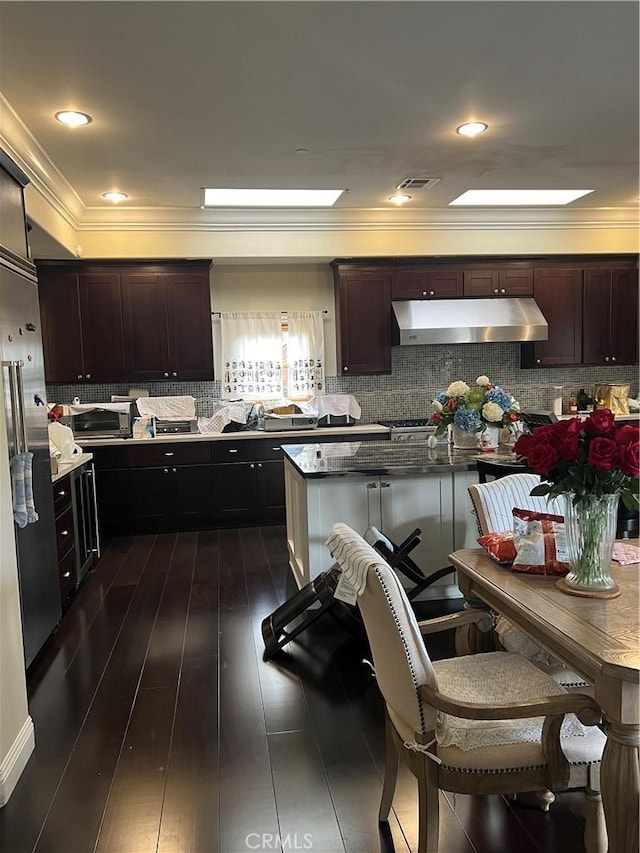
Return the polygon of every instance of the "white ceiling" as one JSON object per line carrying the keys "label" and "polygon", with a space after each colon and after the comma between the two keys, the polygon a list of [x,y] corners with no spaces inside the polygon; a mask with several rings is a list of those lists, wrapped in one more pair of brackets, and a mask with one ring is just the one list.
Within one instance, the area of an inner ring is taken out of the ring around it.
{"label": "white ceiling", "polygon": [[[78,223],[171,221],[197,223],[303,217],[319,222],[318,212],[201,211],[201,186],[348,188],[324,222],[424,222],[470,214],[446,205],[468,188],[575,188],[595,191],[570,205],[572,216],[636,218],[638,206],[638,2],[395,2],[92,2],[0,2],[0,84],[5,105],[0,144],[10,149],[15,125],[24,123],[21,155],[43,183],[56,181],[57,200]],[[413,192],[413,201],[400,211],[386,201],[397,183],[407,175],[440,178],[434,189]],[[94,116],[90,126],[72,131],[53,120],[55,110],[77,108]],[[457,125],[472,118],[488,122],[486,135],[470,140],[454,133]],[[130,199],[116,208],[100,198],[110,188],[127,192]]]}

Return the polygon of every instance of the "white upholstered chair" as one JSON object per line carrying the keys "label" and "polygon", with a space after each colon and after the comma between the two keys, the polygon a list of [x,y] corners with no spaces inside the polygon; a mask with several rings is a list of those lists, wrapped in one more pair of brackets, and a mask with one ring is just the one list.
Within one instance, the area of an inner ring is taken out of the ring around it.
{"label": "white upholstered chair", "polygon": [[[549,500],[545,497],[531,496],[530,491],[541,482],[538,474],[516,473],[482,484],[471,484],[468,490],[477,519],[480,535],[513,530],[513,518],[512,511],[514,507],[565,516],[565,501],[563,497]],[[557,681],[566,687],[583,689],[590,686],[582,676],[568,668],[548,651],[542,648],[519,628],[500,615],[496,620],[496,633],[501,644],[506,650],[522,654],[542,668]]]}
{"label": "white upholstered chair", "polygon": [[[335,524],[326,545],[358,593],[357,599],[370,644],[376,678],[386,707],[385,777],[378,820],[387,822],[394,793],[399,756],[404,760],[418,781],[419,853],[437,853],[439,826],[439,790],[473,794],[499,794],[583,787],[587,793],[585,842],[587,851],[604,850],[603,818],[599,792],[599,764],[605,739],[595,724],[600,718],[599,708],[590,696],[569,692],[523,657],[503,651],[431,662],[421,637],[421,626],[428,629],[434,621],[454,628],[456,619],[478,618],[465,612],[419,624],[398,577],[377,552],[346,524]],[[564,714],[578,714],[584,726],[575,717]]]}

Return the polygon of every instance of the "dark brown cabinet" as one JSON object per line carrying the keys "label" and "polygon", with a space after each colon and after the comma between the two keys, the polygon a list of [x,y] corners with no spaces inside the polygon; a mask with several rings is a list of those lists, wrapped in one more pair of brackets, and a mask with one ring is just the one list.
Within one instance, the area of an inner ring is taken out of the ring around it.
{"label": "dark brown cabinet", "polygon": [[391,374],[391,271],[385,268],[368,268],[334,265],[336,300],[337,360],[338,372],[342,375]]}
{"label": "dark brown cabinet", "polygon": [[584,279],[583,324],[583,364],[632,364],[638,362],[638,276],[636,269],[601,268],[585,270]]}
{"label": "dark brown cabinet", "polygon": [[463,293],[463,269],[457,268],[418,266],[419,267],[399,267],[392,270],[392,283],[391,294],[393,299],[441,299],[461,297]]}
{"label": "dark brown cabinet", "polygon": [[189,262],[169,264],[63,264],[59,262],[43,262],[38,265],[46,376],[49,383],[106,382],[212,379],[213,363],[208,262]]}
{"label": "dark brown cabinet", "polygon": [[101,274],[81,273],[54,265],[38,264],[41,315],[43,323],[43,338],[46,380],[52,383],[103,382],[122,380],[124,376],[124,344],[119,274],[111,272]]}
{"label": "dark brown cabinet", "polygon": [[54,505],[59,584],[63,612],[68,608],[76,588],[77,568],[77,556],[75,547],[74,524],[72,501],[72,491],[71,474],[55,482],[53,487],[54,495]]}
{"label": "dark brown cabinet", "polygon": [[213,443],[211,448],[213,464],[213,499],[215,520],[220,524],[234,523],[282,523],[285,517],[284,476],[280,439],[246,439],[236,441],[226,440]]}
{"label": "dark brown cabinet", "polygon": [[489,269],[464,269],[464,287],[463,291],[465,297],[500,297],[533,296],[533,269],[491,268]]}
{"label": "dark brown cabinet", "polygon": [[582,269],[564,269],[544,268],[534,270],[534,297],[548,324],[549,329],[548,340],[522,344],[522,367],[539,367],[573,365],[581,364],[582,355],[582,291],[583,273]]}
{"label": "dark brown cabinet", "polygon": [[208,273],[161,272],[156,274],[144,273],[126,274],[122,276],[124,319],[126,338],[126,370],[128,379],[145,380],[171,379],[175,381],[213,379],[213,365],[211,319]]}

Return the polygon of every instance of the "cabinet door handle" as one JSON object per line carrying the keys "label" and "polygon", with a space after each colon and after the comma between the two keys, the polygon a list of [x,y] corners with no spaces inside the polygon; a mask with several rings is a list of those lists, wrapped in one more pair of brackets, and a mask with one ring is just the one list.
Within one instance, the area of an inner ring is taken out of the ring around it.
{"label": "cabinet door handle", "polygon": [[89,379],[91,378],[91,374],[87,373],[85,378]]}
{"label": "cabinet door handle", "polygon": [[349,368],[346,366],[344,366],[343,369],[344,372],[347,372]]}
{"label": "cabinet door handle", "polygon": [[174,467],[173,469],[172,467],[172,472],[175,473],[177,473],[177,469]]}
{"label": "cabinet door handle", "polygon": [[537,364],[541,363],[541,359],[539,358],[537,358],[536,361],[536,363],[539,363]]}
{"label": "cabinet door handle", "polygon": [[250,463],[250,468],[253,469],[255,468],[255,464],[254,463]]}
{"label": "cabinet door handle", "polygon": [[258,468],[262,468],[263,467],[262,463],[258,463],[257,466]]}
{"label": "cabinet door handle", "polygon": [[378,483],[374,483],[368,483],[367,485],[367,489],[377,489],[378,487]]}
{"label": "cabinet door handle", "polygon": [[62,490],[58,492],[59,497],[63,497],[66,493],[66,490]]}
{"label": "cabinet door handle", "polygon": [[63,574],[64,579],[65,578],[67,578],[71,576],[71,572],[69,571],[68,571]]}
{"label": "cabinet door handle", "polygon": [[496,287],[494,290],[495,295],[496,293],[497,295],[499,291]]}
{"label": "cabinet door handle", "polygon": [[175,377],[177,377],[177,373],[176,372],[172,372],[172,376]]}
{"label": "cabinet door handle", "polygon": [[506,293],[506,289],[504,288],[502,288],[501,291],[501,293],[504,293],[502,294]]}
{"label": "cabinet door handle", "polygon": [[432,290],[430,290],[429,293],[429,295],[433,296],[434,295],[434,291]]}
{"label": "cabinet door handle", "polygon": [[169,375],[169,373],[168,372],[164,372],[164,377],[168,377]]}
{"label": "cabinet door handle", "polygon": [[163,471],[164,474],[168,474],[169,473],[169,469],[168,468],[164,468]]}
{"label": "cabinet door handle", "polygon": [[79,374],[78,376],[77,374],[77,379],[82,379],[82,377],[83,379],[82,374]]}
{"label": "cabinet door handle", "polygon": [[389,488],[391,487],[391,483],[389,482],[381,482],[380,487],[383,488]]}
{"label": "cabinet door handle", "polygon": [[426,296],[427,294],[427,292],[426,291],[422,291],[422,296]]}
{"label": "cabinet door handle", "polygon": [[612,362],[615,362],[616,361],[616,357],[614,356],[612,356],[611,359]]}
{"label": "cabinet door handle", "polygon": [[604,360],[606,361],[604,362],[608,362],[609,361],[609,357],[607,355]]}
{"label": "cabinet door handle", "polygon": [[69,531],[68,530],[64,530],[62,531],[61,532],[61,536],[65,536],[69,535]]}

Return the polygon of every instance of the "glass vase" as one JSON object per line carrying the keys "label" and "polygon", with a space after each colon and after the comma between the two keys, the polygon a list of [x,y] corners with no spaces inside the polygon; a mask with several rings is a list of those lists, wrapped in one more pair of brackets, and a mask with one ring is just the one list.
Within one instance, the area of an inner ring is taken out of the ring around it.
{"label": "glass vase", "polygon": [[562,586],[583,594],[606,592],[618,588],[609,573],[616,532],[619,494],[610,494],[601,496],[587,495],[574,505],[574,494],[570,492],[567,496],[565,515],[565,528],[569,561],[571,570],[563,580]]}
{"label": "glass vase", "polygon": [[451,439],[454,449],[478,449],[478,433],[474,432],[467,432],[463,430],[455,424],[451,424]]}

